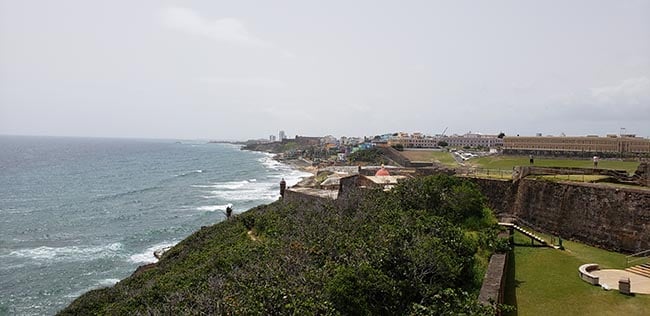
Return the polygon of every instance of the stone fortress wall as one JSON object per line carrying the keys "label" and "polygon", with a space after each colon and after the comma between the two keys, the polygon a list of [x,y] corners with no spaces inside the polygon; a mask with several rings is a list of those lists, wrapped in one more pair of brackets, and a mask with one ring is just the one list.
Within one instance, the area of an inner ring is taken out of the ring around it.
{"label": "stone fortress wall", "polygon": [[522,179],[515,182],[486,179],[468,179],[478,185],[486,196],[490,206],[499,217],[512,217],[520,222],[537,230],[610,250],[629,253],[650,249],[650,190],[633,188],[613,187],[583,183],[559,182],[529,179]]}

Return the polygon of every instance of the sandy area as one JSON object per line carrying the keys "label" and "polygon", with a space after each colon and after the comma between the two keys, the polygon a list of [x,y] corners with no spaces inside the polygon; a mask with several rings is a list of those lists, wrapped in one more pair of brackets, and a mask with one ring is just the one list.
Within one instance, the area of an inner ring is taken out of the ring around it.
{"label": "sandy area", "polygon": [[643,294],[650,294],[650,278],[641,276],[627,271],[614,269],[606,269],[602,270],[591,271],[590,273],[599,277],[599,284],[601,285],[606,284],[609,288],[614,289],[618,289],[618,282],[621,277],[628,277],[630,280],[631,291],[634,293]]}

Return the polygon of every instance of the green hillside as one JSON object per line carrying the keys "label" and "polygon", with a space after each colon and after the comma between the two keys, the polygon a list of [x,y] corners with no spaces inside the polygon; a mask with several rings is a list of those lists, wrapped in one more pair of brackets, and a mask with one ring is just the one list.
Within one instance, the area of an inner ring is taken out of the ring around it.
{"label": "green hillside", "polygon": [[458,178],[437,176],[411,180],[389,192],[371,191],[364,198],[352,203],[296,204],[278,202],[258,207],[230,220],[201,229],[167,252],[157,264],[145,269],[109,288],[94,290],[83,295],[62,311],[60,315],[173,314],[215,314],[372,315],[376,314],[391,315],[492,315],[494,310],[479,305],[475,300],[490,255],[499,243],[496,238],[497,227],[494,218],[484,206],[484,198],[473,185]]}

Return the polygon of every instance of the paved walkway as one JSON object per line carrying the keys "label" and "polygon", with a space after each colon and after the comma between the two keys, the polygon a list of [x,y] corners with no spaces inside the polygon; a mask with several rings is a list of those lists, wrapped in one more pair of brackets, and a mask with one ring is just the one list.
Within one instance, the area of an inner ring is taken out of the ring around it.
{"label": "paved walkway", "polygon": [[610,289],[614,289],[618,290],[618,282],[621,277],[628,277],[630,280],[631,292],[639,294],[650,294],[650,278],[635,274],[627,271],[614,269],[606,269],[602,270],[597,270],[589,272],[594,275],[599,277],[599,284],[601,285],[606,284]]}

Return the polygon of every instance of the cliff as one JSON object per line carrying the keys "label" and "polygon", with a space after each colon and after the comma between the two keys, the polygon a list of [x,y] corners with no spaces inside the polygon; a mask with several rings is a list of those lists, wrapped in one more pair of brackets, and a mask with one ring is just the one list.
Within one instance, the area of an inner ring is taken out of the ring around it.
{"label": "cliff", "polygon": [[307,203],[281,201],[258,207],[224,222],[202,228],[165,253],[158,263],[140,268],[130,277],[109,288],[94,290],[83,295],[62,311],[60,315],[125,314],[319,314],[333,315],[346,314],[405,314],[415,312],[430,314],[448,314],[453,312],[476,315],[491,315],[494,309],[479,304],[476,298],[489,256],[496,239],[495,219],[484,209],[483,198],[474,185],[456,178],[439,176],[415,179],[396,188],[393,192],[371,191],[355,205],[339,205],[335,202]]}

